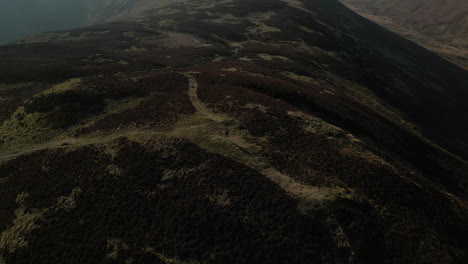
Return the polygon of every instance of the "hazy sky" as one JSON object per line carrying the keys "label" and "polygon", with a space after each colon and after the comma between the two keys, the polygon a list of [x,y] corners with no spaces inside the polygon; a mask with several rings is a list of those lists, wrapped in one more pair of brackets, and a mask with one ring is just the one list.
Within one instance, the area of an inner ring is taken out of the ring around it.
{"label": "hazy sky", "polygon": [[58,30],[83,26],[87,24],[87,0],[0,0],[0,44],[2,44],[23,38],[28,35],[39,32]]}

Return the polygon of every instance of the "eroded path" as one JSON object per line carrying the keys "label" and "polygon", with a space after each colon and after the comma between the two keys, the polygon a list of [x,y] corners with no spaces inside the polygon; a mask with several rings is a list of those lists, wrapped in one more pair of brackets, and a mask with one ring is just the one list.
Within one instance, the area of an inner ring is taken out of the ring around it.
{"label": "eroded path", "polygon": [[192,103],[195,109],[200,113],[206,116],[210,119],[216,122],[220,123],[228,118],[224,117],[218,114],[213,113],[202,103],[198,97],[198,84],[195,78],[192,74],[186,72],[185,76],[187,77],[188,83],[188,93],[190,100]]}
{"label": "eroded path", "polygon": [[[341,188],[316,187],[300,183],[275,169],[264,155],[260,147],[250,142],[247,138],[251,137],[247,131],[238,129],[234,121],[225,115],[213,112],[198,98],[198,84],[193,73],[185,73],[188,83],[187,91],[191,102],[196,110],[196,113],[184,119],[171,128],[162,130],[148,129],[129,129],[110,134],[100,135],[92,137],[72,138],[67,137],[36,145],[26,149],[0,155],[0,161],[5,161],[26,154],[47,149],[56,149],[75,148],[86,145],[106,143],[121,137],[126,137],[130,139],[139,140],[154,136],[161,137],[175,137],[189,140],[209,151],[232,159],[254,169],[275,183],[292,197],[306,204],[335,199],[338,196],[346,195],[347,191]],[[231,123],[229,128],[230,134],[228,138],[225,134],[226,123]]]}
{"label": "eroded path", "polygon": [[223,137],[223,127],[222,123],[226,121],[230,121],[228,117],[224,115],[212,112],[198,97],[198,84],[195,77],[192,73],[185,73],[188,80],[188,94],[193,105],[199,114],[218,124],[218,131],[211,131],[211,133],[222,135],[215,138],[215,140],[222,140],[228,143],[227,148],[215,149],[205,146],[208,150],[222,155],[227,156],[256,170],[266,177],[277,184],[283,190],[296,199],[307,202],[316,202],[335,199],[337,196],[344,195],[345,190],[340,188],[317,187],[304,184],[296,181],[291,177],[280,172],[274,168],[262,154],[258,147],[247,141],[248,134],[244,131],[234,128],[230,128],[230,137]]}
{"label": "eroded path", "polygon": [[82,146],[97,144],[108,142],[116,139],[120,137],[130,137],[128,138],[143,136],[166,136],[167,132],[162,131],[148,130],[135,130],[134,129],[105,135],[92,137],[74,138],[65,138],[48,142],[41,144],[35,145],[30,148],[17,151],[0,155],[0,161],[3,161],[15,158],[19,156],[47,149],[55,149],[74,148]]}

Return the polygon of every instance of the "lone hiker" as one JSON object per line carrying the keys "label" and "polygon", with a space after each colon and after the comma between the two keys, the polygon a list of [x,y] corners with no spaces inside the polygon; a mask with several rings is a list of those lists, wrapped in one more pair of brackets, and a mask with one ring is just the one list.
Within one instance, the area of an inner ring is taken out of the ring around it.
{"label": "lone hiker", "polygon": [[229,136],[229,130],[227,126],[225,128],[225,135],[227,139]]}

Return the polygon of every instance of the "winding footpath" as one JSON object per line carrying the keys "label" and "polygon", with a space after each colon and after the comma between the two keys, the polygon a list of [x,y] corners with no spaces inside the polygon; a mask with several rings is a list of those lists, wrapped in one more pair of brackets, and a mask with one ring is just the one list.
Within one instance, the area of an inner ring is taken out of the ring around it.
{"label": "winding footpath", "polygon": [[[317,187],[304,184],[296,181],[292,178],[276,170],[262,154],[259,147],[247,141],[248,134],[233,127],[230,131],[229,137],[224,135],[225,121],[232,121],[228,116],[212,112],[198,97],[198,84],[193,73],[186,73],[184,74],[188,81],[188,96],[197,113],[194,115],[198,117],[200,122],[195,124],[189,124],[183,123],[173,128],[173,131],[141,130],[128,130],[106,135],[89,138],[65,138],[33,146],[30,148],[0,155],[0,161],[6,161],[33,152],[48,149],[58,149],[75,148],[87,145],[105,143],[116,139],[120,137],[135,138],[152,136],[163,137],[175,137],[184,138],[192,141],[208,151],[219,154],[232,159],[249,167],[257,171],[275,183],[288,194],[295,199],[306,204],[313,204],[323,201],[332,200],[339,196],[346,195],[347,191],[341,188]],[[201,140],[195,140],[197,134],[202,134],[206,137]],[[219,147],[221,144],[223,148]]]}
{"label": "winding footpath", "polygon": [[[316,203],[321,201],[332,200],[341,195],[345,195],[345,190],[343,189],[324,187],[317,187],[299,183],[292,178],[276,170],[267,160],[267,159],[257,152],[255,155],[248,155],[257,151],[252,150],[252,144],[248,143],[240,133],[236,129],[232,129],[230,137],[223,139],[231,143],[232,148],[240,148],[249,152],[247,153],[238,151],[235,160],[245,165],[254,169],[275,183],[292,197],[300,201]],[[192,73],[186,73],[185,75],[188,80],[188,92],[190,100],[197,111],[214,122],[219,123],[229,120],[226,116],[212,112],[200,100],[198,96],[198,84],[195,77]],[[222,155],[218,150],[207,149]]]}

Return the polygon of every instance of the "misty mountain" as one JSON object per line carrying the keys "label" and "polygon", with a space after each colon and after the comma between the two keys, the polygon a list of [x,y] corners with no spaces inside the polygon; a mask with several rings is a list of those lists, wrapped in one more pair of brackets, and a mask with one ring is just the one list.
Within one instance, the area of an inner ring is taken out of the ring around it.
{"label": "misty mountain", "polygon": [[95,3],[91,16],[96,24],[78,28],[35,34],[13,44],[0,46],[0,264],[125,264],[182,264],[186,263],[241,264],[261,263],[272,264],[320,263],[327,264],[468,264],[468,72],[424,48],[360,16],[336,0],[118,0]]}
{"label": "misty mountain", "polygon": [[[128,13],[129,7],[133,5],[134,0],[89,0],[89,6],[88,13],[89,23],[92,24],[103,22],[111,18],[117,14],[121,12]],[[151,1],[154,2],[161,2],[159,1]]]}
{"label": "misty mountain", "polygon": [[67,29],[84,26],[88,24],[88,5],[87,1],[79,0],[24,0],[6,1],[2,0],[0,3],[0,43],[4,43],[14,41],[22,38],[34,33]]}

